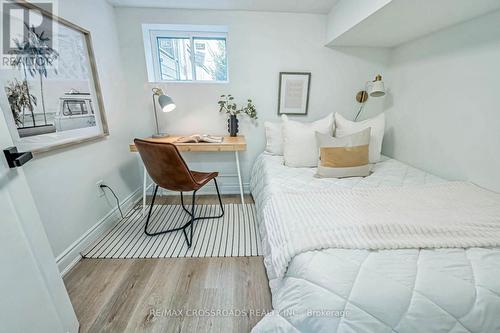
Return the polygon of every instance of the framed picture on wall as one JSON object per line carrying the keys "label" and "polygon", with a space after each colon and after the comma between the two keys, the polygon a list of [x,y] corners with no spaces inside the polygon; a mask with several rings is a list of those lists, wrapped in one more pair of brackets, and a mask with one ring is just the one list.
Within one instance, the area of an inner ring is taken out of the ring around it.
{"label": "framed picture on wall", "polygon": [[311,73],[307,72],[280,72],[279,77],[279,87],[278,110],[278,115],[286,114],[289,115],[307,115],[308,109],[310,84],[311,80]]}
{"label": "framed picture on wall", "polygon": [[37,152],[50,150],[103,137],[109,134],[92,46],[90,32],[55,15],[53,6],[48,2],[34,5],[27,2],[11,2],[6,10],[13,12],[24,12],[24,15],[3,15],[10,20],[10,26],[18,29],[11,29],[8,38],[10,42],[8,50],[3,50],[3,57],[9,59],[9,65],[0,67],[0,106],[9,128],[10,135],[19,150]]}

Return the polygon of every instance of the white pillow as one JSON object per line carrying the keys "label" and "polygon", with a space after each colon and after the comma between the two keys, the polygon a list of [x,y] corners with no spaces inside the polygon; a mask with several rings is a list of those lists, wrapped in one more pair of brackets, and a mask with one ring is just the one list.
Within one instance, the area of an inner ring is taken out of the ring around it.
{"label": "white pillow", "polygon": [[266,147],[265,151],[271,154],[276,155],[283,155],[283,143],[282,126],[282,122],[278,123],[265,121],[264,124],[265,128],[266,142]]}
{"label": "white pillow", "polygon": [[346,119],[337,112],[335,115],[335,122],[336,128],[335,137],[341,137],[353,134],[361,131],[367,128],[371,128],[371,133],[369,151],[369,163],[376,163],[380,161],[381,156],[382,144],[385,128],[385,114],[383,113],[373,118],[358,122],[353,122]]}
{"label": "white pillow", "polygon": [[282,116],[283,124],[283,145],[284,165],[291,167],[313,167],[317,166],[319,154],[319,150],[316,143],[315,132],[332,135],[334,127],[333,113],[324,118],[313,122],[307,123],[291,120],[285,115]]}

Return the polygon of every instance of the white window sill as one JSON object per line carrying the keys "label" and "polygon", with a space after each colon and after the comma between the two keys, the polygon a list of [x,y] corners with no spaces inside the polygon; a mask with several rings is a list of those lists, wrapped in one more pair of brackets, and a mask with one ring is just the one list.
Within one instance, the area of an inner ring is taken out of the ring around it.
{"label": "white window sill", "polygon": [[163,81],[151,81],[148,83],[155,84],[172,84],[170,83],[179,84],[200,84],[204,85],[211,84],[228,84],[230,80],[224,81],[179,81],[169,80],[165,80]]}

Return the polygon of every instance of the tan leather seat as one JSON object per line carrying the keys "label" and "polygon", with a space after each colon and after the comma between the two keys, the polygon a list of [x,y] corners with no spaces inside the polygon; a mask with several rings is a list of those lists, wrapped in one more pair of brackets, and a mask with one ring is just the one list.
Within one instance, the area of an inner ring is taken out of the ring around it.
{"label": "tan leather seat", "polygon": [[163,188],[174,191],[184,191],[184,192],[197,190],[214,178],[218,176],[218,172],[213,172],[207,173],[194,171],[190,171],[184,160],[180,154],[176,146],[170,143],[160,143],[137,139],[133,140],[138,150],[146,168],[150,176],[156,184]]}
{"label": "tan leather seat", "polygon": [[217,177],[218,176],[218,172],[210,172],[208,173],[195,171],[191,171],[191,173],[196,182],[202,187],[203,186],[211,180]]}

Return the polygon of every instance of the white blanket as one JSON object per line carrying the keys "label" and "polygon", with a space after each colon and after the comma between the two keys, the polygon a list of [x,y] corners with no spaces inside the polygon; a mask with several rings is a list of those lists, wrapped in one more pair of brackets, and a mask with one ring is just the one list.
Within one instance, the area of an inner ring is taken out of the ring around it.
{"label": "white blanket", "polygon": [[278,196],[273,196],[263,213],[272,217],[265,226],[270,246],[270,258],[274,277],[282,278],[290,260],[297,255],[306,251],[333,248],[358,249],[442,248],[491,247],[500,245],[500,195],[480,188],[472,184],[463,182],[451,182],[447,183],[404,187],[362,188],[325,190],[312,193],[285,192]]}
{"label": "white blanket", "polygon": [[[270,283],[274,311],[266,316],[251,332],[258,333],[280,332],[287,333],[309,332],[322,333],[373,333],[398,332],[403,333],[426,332],[500,332],[500,249],[471,247],[463,248],[428,248],[373,250],[326,248],[299,253],[290,260],[284,276],[277,277],[273,260],[277,244],[276,237],[269,237],[268,233],[281,229],[290,230],[289,222],[308,224],[319,209],[304,212],[305,200],[312,201],[312,205],[331,206],[328,211],[335,212],[336,204],[327,193],[340,191],[360,193],[363,189],[388,187],[392,189],[423,186],[445,183],[442,179],[394,160],[387,159],[375,165],[371,176],[363,178],[314,178],[315,168],[288,168],[283,165],[282,157],[262,154],[257,160],[252,171],[251,188],[256,204],[263,244],[264,260]],[[298,203],[285,203],[290,209],[279,208],[278,201],[287,201],[294,195]],[[477,206],[488,206],[487,201],[480,200],[475,205],[467,204],[477,211]],[[474,217],[477,223],[479,216],[486,216],[486,210],[496,207],[490,206]],[[302,241],[307,230],[298,232],[297,241]],[[288,252],[299,243],[287,244],[284,251]],[[288,219],[279,218],[284,211],[293,217]],[[325,196],[326,205],[319,201],[321,196]],[[425,220],[417,222],[428,225]],[[417,200],[430,199],[424,196]]]}

